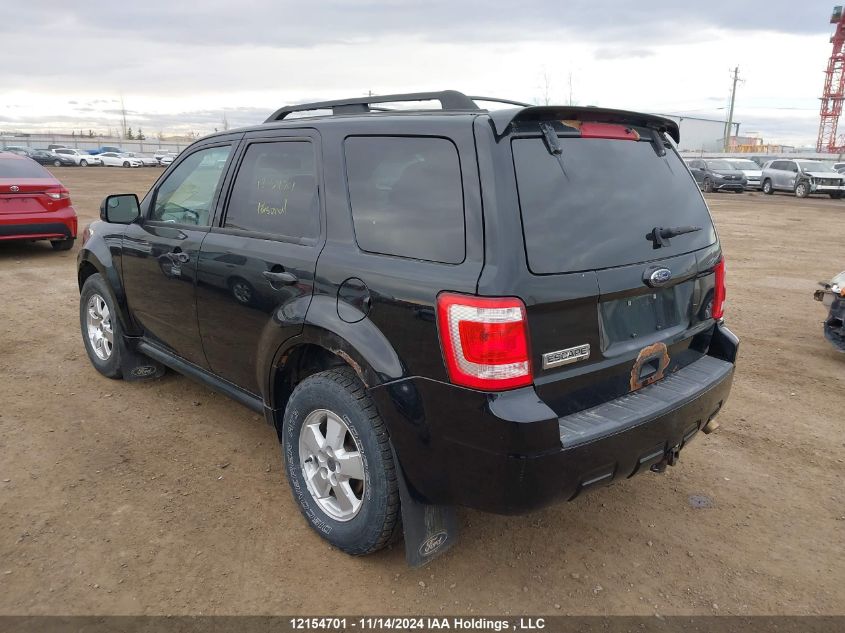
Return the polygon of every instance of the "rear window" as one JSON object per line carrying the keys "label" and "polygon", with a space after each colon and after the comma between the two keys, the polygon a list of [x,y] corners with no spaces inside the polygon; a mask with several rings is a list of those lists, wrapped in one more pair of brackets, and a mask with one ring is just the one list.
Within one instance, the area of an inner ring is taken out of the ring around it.
{"label": "rear window", "polygon": [[458,153],[451,141],[434,137],[349,137],[345,143],[348,185],[356,239],[360,249],[371,252],[453,264],[463,262],[465,255],[465,235],[463,193]]}
{"label": "rear window", "polygon": [[[650,142],[576,137],[558,139],[562,149],[561,160],[550,154],[541,138],[513,139],[512,147],[529,269],[537,275],[608,268],[673,256],[702,248],[715,242],[716,236],[708,211],[696,186],[680,157],[670,149],[664,157],[657,156]],[[702,226],[702,230],[672,238],[669,245],[656,250],[646,237],[656,227],[690,226]]]}
{"label": "rear window", "polygon": [[23,159],[8,159],[0,158],[0,178],[24,178],[47,179],[53,179],[53,176],[46,170],[33,160],[27,158]]}

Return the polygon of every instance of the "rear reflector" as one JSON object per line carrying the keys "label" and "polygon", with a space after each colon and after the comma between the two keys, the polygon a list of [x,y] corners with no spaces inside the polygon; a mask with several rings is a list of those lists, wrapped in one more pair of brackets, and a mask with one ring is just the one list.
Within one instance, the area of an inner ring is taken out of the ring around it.
{"label": "rear reflector", "polygon": [[478,297],[453,293],[441,293],[437,299],[437,316],[439,333],[445,362],[450,379],[454,384],[482,390],[496,391],[531,385],[532,379],[525,307],[521,300],[514,298],[498,298]]}
{"label": "rear reflector", "polygon": [[712,317],[715,319],[721,319],[724,315],[724,308],[726,296],[725,269],[725,260],[724,257],[714,266],[715,280],[715,284],[712,309]]}

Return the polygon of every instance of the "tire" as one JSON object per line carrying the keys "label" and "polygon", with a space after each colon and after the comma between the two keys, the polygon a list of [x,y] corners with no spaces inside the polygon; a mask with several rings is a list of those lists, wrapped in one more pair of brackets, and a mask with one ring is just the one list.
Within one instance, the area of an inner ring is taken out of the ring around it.
{"label": "tire", "polygon": [[87,167],[88,165],[88,164],[87,160],[84,160],[84,159],[80,161],[80,166],[83,167]]}
{"label": "tire", "polygon": [[809,187],[806,182],[799,182],[795,188],[795,193],[796,197],[801,198],[807,198],[810,192]]}
{"label": "tire", "polygon": [[[81,332],[84,345],[90,361],[97,371],[109,378],[116,379],[122,378],[121,361],[122,344],[121,329],[110,291],[102,277],[98,272],[85,279],[80,295],[80,306],[79,311]],[[95,313],[104,314],[103,304],[108,311],[108,318],[92,319],[92,324],[95,328],[97,323],[108,325],[107,329],[101,326],[100,331],[111,330],[111,343],[110,350],[106,347],[96,348],[92,340],[93,334],[89,334],[89,309],[93,309]]]}
{"label": "tire", "polygon": [[57,160],[54,160],[52,164],[56,167],[58,167],[62,166],[62,165],[61,161]]}
{"label": "tire", "polygon": [[762,192],[767,195],[772,195],[774,192],[771,181],[767,179],[768,180],[764,180],[762,187]]}
{"label": "tire", "polygon": [[709,178],[705,178],[703,182],[703,191],[707,193],[712,193],[713,191],[713,186],[712,182]]}
{"label": "tire", "polygon": [[[351,555],[366,555],[380,550],[395,540],[401,532],[400,504],[396,468],[386,427],[357,376],[351,368],[343,367],[317,373],[305,379],[294,390],[285,409],[282,432],[285,470],[294,498],[311,527],[328,542]],[[347,464],[347,471],[361,474],[361,478],[345,478],[343,464]],[[313,486],[322,486],[325,496],[319,500]],[[305,470],[312,471],[308,479],[316,484],[308,484]],[[350,501],[349,493],[337,492],[345,489],[356,496]],[[329,452],[325,446],[344,447]],[[341,438],[332,441],[326,437]],[[357,452],[360,457],[351,459]]]}
{"label": "tire", "polygon": [[247,305],[251,304],[255,296],[255,291],[252,285],[247,281],[241,278],[232,278],[228,283],[232,295],[235,300],[242,305]]}
{"label": "tire", "polygon": [[841,192],[837,192],[829,194],[832,199],[840,199],[843,197],[843,193]]}
{"label": "tire", "polygon": [[128,168],[130,167],[130,163],[128,161],[124,161],[123,163],[123,167]]}
{"label": "tire", "polygon": [[63,240],[57,240],[51,241],[51,245],[54,250],[59,251],[67,251],[72,249],[75,242],[75,238],[71,238]]}

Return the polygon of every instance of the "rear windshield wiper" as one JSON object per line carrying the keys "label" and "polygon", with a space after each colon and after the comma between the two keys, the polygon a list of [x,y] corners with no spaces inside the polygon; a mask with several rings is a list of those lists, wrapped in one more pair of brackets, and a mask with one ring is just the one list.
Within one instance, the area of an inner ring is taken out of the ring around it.
{"label": "rear windshield wiper", "polygon": [[702,227],[688,226],[681,226],[677,227],[654,227],[651,232],[646,235],[646,239],[653,242],[653,248],[656,249],[670,245],[669,239],[677,236],[702,230]]}
{"label": "rear windshield wiper", "polygon": [[651,127],[650,132],[650,141],[654,150],[658,157],[662,157],[666,155],[666,149],[663,137],[661,133],[657,130]]}

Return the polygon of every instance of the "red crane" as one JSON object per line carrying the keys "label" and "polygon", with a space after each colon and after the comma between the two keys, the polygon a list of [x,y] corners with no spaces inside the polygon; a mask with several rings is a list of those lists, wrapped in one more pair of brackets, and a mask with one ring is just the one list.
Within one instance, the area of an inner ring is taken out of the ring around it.
{"label": "red crane", "polygon": [[825,74],[824,92],[821,98],[820,123],[816,148],[818,152],[841,153],[845,152],[845,144],[841,139],[837,139],[837,128],[845,97],[845,16],[842,6],[835,6],[830,20],[830,24],[836,24],[836,30],[830,40],[832,44],[832,51]]}

